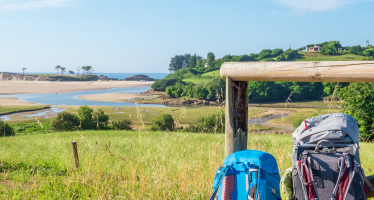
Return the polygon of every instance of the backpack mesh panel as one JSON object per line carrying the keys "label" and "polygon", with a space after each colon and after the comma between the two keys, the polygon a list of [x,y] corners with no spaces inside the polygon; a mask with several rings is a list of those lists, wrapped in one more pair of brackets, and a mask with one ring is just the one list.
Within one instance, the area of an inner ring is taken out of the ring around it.
{"label": "backpack mesh panel", "polygon": [[224,177],[222,184],[222,196],[221,200],[231,200],[231,197],[233,192],[235,188],[235,175],[232,175]]}

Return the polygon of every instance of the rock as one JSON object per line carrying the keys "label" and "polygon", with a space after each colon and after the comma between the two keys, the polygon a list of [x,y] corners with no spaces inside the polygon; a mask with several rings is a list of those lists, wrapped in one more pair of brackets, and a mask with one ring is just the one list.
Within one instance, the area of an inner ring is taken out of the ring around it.
{"label": "rock", "polygon": [[136,75],[129,77],[125,78],[125,81],[155,81],[157,80],[149,77],[149,76],[142,74],[138,74],[140,75]]}
{"label": "rock", "polygon": [[109,81],[113,80],[118,81],[118,79],[116,78],[108,78],[108,77],[103,75],[99,75],[98,78],[98,80],[105,81]]}

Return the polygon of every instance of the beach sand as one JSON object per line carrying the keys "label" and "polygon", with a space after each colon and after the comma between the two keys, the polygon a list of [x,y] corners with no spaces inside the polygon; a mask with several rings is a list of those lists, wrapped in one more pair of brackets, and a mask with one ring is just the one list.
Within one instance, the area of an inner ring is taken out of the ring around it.
{"label": "beach sand", "polygon": [[13,94],[24,94],[47,93],[57,93],[70,92],[92,90],[108,89],[110,88],[127,87],[151,86],[154,82],[149,81],[145,82],[135,81],[103,81],[81,82],[63,82],[41,81],[0,81],[0,95]]}
{"label": "beach sand", "polygon": [[9,105],[26,106],[36,106],[45,105],[43,104],[38,104],[30,102],[22,101],[18,100],[18,98],[14,97],[0,97],[0,105],[2,106]]}
{"label": "beach sand", "polygon": [[86,100],[96,101],[115,102],[123,102],[129,99],[147,98],[158,97],[154,95],[147,95],[135,94],[117,93],[106,93],[108,94],[103,94],[87,95],[79,96],[78,98]]}

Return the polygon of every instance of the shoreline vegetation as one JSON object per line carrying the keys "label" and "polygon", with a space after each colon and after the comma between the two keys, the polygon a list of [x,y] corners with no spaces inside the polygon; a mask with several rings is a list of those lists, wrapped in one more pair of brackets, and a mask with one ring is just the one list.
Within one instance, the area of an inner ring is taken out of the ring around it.
{"label": "shoreline vegetation", "polygon": [[23,74],[7,72],[0,72],[0,81],[157,81],[157,79],[150,78],[149,76],[142,74],[132,76],[124,79],[110,78],[106,76],[102,75],[90,74],[79,75],[69,74]]}

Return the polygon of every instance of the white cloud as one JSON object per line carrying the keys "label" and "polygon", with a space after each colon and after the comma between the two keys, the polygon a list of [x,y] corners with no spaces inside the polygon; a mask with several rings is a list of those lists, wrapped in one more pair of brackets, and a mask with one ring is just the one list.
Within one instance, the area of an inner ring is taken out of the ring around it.
{"label": "white cloud", "polygon": [[31,10],[44,8],[51,7],[60,7],[75,3],[78,0],[26,0],[22,1],[12,0],[0,0],[0,10]]}
{"label": "white cloud", "polygon": [[299,12],[302,11],[306,11],[321,12],[333,10],[337,9],[350,4],[355,3],[369,1],[371,0],[270,0],[285,6],[290,7],[294,9]]}

